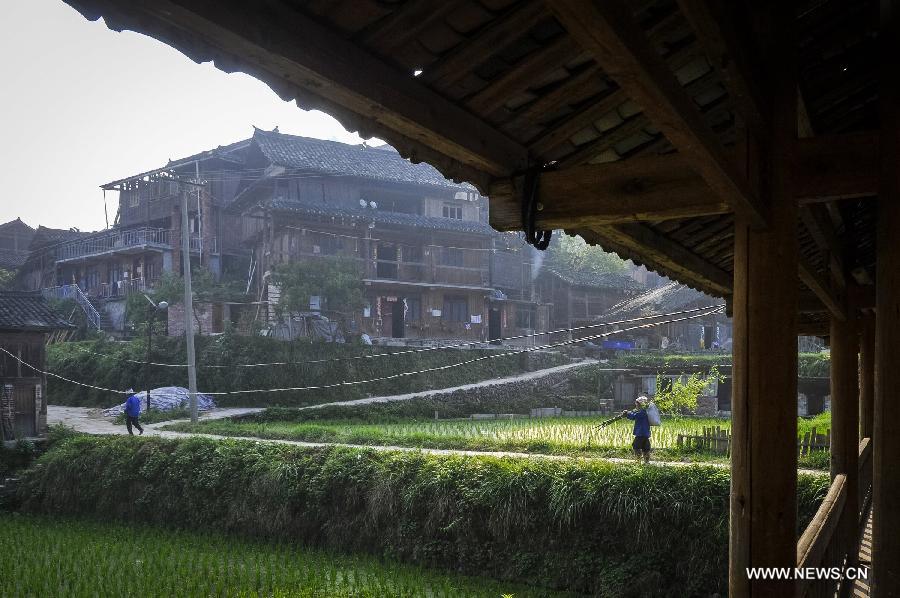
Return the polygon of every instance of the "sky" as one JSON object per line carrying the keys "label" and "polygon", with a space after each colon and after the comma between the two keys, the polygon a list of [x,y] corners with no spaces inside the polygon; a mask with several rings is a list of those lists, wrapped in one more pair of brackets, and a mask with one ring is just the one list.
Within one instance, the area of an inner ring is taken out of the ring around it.
{"label": "sky", "polygon": [[[60,0],[5,0],[0,33],[0,120],[3,185],[0,191],[0,223],[19,217],[29,225],[98,230],[106,227],[101,184],[162,166],[168,161],[250,137],[253,126],[269,130],[278,125],[280,132],[352,143],[362,142],[358,136],[345,130],[335,119],[321,112],[300,110],[293,102],[283,102],[267,85],[245,74],[224,74],[209,63],[197,64],[167,45],[137,33],[110,31],[102,21],[90,22]],[[114,220],[118,194],[106,193],[110,224]]]}

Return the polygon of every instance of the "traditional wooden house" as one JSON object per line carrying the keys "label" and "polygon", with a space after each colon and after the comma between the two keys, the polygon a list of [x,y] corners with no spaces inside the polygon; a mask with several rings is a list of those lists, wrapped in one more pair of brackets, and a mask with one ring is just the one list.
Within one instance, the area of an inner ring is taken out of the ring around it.
{"label": "traditional wooden house", "polygon": [[36,231],[18,218],[0,225],[0,270],[5,270],[14,273],[24,264],[28,256],[28,248]]}
{"label": "traditional wooden house", "polygon": [[[677,282],[670,282],[663,286],[643,292],[611,307],[602,317],[607,320],[620,320],[660,314],[673,314],[669,319],[674,321],[659,326],[632,332],[629,336],[632,341],[633,348],[681,351],[726,350],[730,352],[732,345],[732,327],[730,319],[724,313],[725,302]],[[680,318],[695,310],[720,306],[723,310],[689,320]]]}
{"label": "traditional wooden house", "polygon": [[71,328],[71,324],[52,311],[40,293],[28,292],[2,291],[0,295],[0,439],[5,441],[42,435],[46,429],[46,377],[42,372],[45,368],[45,345],[47,334],[56,330]]}
{"label": "traditional wooden house", "polygon": [[[540,301],[551,305],[550,327],[554,330],[585,326],[595,322],[613,306],[640,293],[645,287],[627,275],[615,273],[599,273],[586,269],[577,269],[558,264],[545,264],[538,273],[536,279],[537,296]],[[574,333],[576,338],[598,334],[592,328]]]}

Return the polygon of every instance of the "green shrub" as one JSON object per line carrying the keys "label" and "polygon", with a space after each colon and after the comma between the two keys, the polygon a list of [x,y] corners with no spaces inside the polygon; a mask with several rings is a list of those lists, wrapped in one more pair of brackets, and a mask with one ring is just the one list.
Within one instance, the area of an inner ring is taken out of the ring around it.
{"label": "green shrub", "polygon": [[7,448],[4,444],[0,443],[0,476],[13,473],[21,469],[28,467],[35,458],[37,454],[36,446],[32,442],[23,439],[17,440],[11,448]]}
{"label": "green shrub", "polygon": [[[377,347],[309,341],[282,342],[272,339],[227,333],[216,337],[196,337],[199,391],[218,392],[248,389],[288,388],[327,385],[345,381],[365,380],[461,363],[483,356],[496,355],[507,351],[447,349],[419,352],[402,349],[387,350]],[[119,389],[170,386],[187,386],[186,369],[151,365],[148,372],[143,363],[146,359],[146,338],[127,342],[57,343],[48,348],[48,368],[56,374],[100,387]],[[513,375],[524,370],[520,354],[513,354],[421,374],[398,377],[371,383],[301,391],[238,394],[214,397],[219,406],[301,406],[333,401],[412,392],[469,383],[493,377]],[[75,385],[51,378],[48,382],[48,403],[77,406],[108,406],[122,402],[123,396]],[[152,362],[186,363],[184,338],[154,337]],[[541,367],[564,364],[568,359],[557,353],[533,353],[531,359]],[[285,362],[290,365],[260,367],[236,367],[242,364],[266,363]],[[353,358],[406,350],[404,354],[377,358]],[[302,363],[310,360],[329,360],[319,363]]]}
{"label": "green shrub", "polygon": [[[392,559],[549,587],[563,588],[605,596],[687,595],[723,593],[726,587],[729,474],[725,469],[706,467],[624,467],[599,462],[433,456],[413,453],[320,449],[237,441],[139,439],[127,437],[75,437],[51,449],[25,476],[19,491],[24,508],[35,512],[84,515],[244,534],[272,539],[296,541],[342,551],[375,553]],[[827,476],[800,476],[801,524],[810,519],[828,486]]]}

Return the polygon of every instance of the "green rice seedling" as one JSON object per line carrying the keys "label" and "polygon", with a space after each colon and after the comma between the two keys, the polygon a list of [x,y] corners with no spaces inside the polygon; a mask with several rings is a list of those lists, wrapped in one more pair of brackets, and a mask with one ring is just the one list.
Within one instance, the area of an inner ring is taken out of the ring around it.
{"label": "green rice seedling", "polygon": [[564,596],[544,589],[536,592],[524,586],[439,572],[362,557],[341,556],[279,544],[266,544],[222,535],[169,531],[141,525],[130,526],[70,519],[56,519],[0,513],[0,595],[12,598],[31,596],[271,596],[305,598],[352,597],[358,598],[397,597],[494,597],[506,592],[521,596]]}
{"label": "green rice seedling", "polygon": [[[632,423],[625,419],[596,430],[603,417],[560,418],[523,418],[508,420],[475,420],[409,421],[374,424],[343,421],[320,421],[310,422],[276,421],[214,420],[194,426],[186,423],[173,425],[165,428],[180,431],[193,431],[232,436],[333,443],[449,449],[528,452],[613,457],[627,457],[631,456]],[[720,418],[666,417],[662,426],[653,428],[651,440],[655,459],[717,462],[727,462],[727,455],[678,447],[678,435],[701,435],[704,427],[719,427],[725,430],[730,429],[730,420]],[[809,420],[800,419],[799,430],[800,436],[815,424],[820,430],[829,427],[830,418],[826,415]],[[820,458],[813,456],[800,462],[804,467],[819,468],[823,466]]]}

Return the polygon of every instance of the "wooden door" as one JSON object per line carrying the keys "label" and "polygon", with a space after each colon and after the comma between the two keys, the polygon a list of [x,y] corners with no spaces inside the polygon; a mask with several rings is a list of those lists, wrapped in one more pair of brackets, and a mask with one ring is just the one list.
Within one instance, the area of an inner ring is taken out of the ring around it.
{"label": "wooden door", "polygon": [[36,415],[35,394],[34,385],[24,384],[23,385],[15,384],[13,392],[14,424],[14,434],[18,437],[31,437],[36,435]]}

